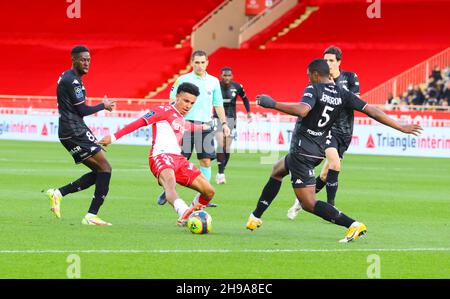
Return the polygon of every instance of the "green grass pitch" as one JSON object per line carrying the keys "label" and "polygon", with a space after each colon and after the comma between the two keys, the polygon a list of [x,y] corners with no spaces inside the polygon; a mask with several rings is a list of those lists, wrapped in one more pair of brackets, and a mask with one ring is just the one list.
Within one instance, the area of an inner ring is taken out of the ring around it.
{"label": "green grass pitch", "polygon": [[[245,224],[271,171],[271,165],[259,163],[266,154],[233,154],[227,170],[227,185],[216,186],[215,202],[219,204],[219,208],[207,208],[213,219],[213,233],[206,235],[195,235],[175,225],[177,216],[169,205],[161,207],[156,204],[156,197],[162,191],[149,170],[147,161],[148,147],[115,145],[108,147],[107,157],[114,168],[109,195],[100,212],[101,217],[113,223],[113,227],[87,227],[80,223],[88,208],[94,188],[64,197],[62,204],[62,219],[58,220],[50,213],[48,199],[39,191],[68,183],[88,171],[83,165],[75,166],[69,154],[57,143],[0,141],[0,278],[66,278],[72,262],[70,256],[75,253],[79,258],[80,278],[367,278],[376,265],[378,278],[450,278],[450,164],[448,159],[367,156],[349,155],[344,159],[336,205],[340,210],[368,226],[368,236],[350,244],[337,243],[345,234],[344,228],[326,222],[318,217],[302,212],[294,222],[286,218],[286,212],[295,199],[287,177],[279,194],[263,218],[264,223],[261,228],[253,232],[245,230]],[[194,192],[179,186],[178,191],[187,202],[194,196]],[[318,199],[325,199],[326,193],[321,192]],[[213,178],[217,167],[213,164]]]}

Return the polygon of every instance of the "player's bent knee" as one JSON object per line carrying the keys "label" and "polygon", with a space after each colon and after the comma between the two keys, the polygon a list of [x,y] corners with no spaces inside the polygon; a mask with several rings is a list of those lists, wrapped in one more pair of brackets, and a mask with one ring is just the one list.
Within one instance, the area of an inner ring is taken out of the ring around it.
{"label": "player's bent knee", "polygon": [[100,167],[99,172],[105,172],[110,173],[112,172],[112,168],[110,164],[106,161],[105,162],[100,164]]}
{"label": "player's bent knee", "polygon": [[211,159],[203,159],[199,161],[200,166],[203,167],[210,167],[211,165]]}
{"label": "player's bent knee", "polygon": [[206,193],[208,194],[206,194],[209,200],[210,200],[214,197],[215,193],[215,191],[214,186],[213,188],[212,185],[210,189],[209,187]]}
{"label": "player's bent knee", "polygon": [[204,199],[210,200],[214,197],[215,193],[215,188],[210,185],[211,186],[207,186],[204,190],[203,189],[202,196],[206,198]]}
{"label": "player's bent knee", "polygon": [[272,179],[273,178],[281,181],[288,173],[285,168],[277,164],[273,167],[271,175]]}
{"label": "player's bent knee", "polygon": [[308,212],[313,213],[315,205],[315,202],[306,201],[302,201],[304,202],[301,202],[301,205],[303,209],[304,210]]}
{"label": "player's bent knee", "polygon": [[341,167],[341,165],[339,161],[332,163],[330,163],[329,168],[330,169],[336,171],[340,171]]}

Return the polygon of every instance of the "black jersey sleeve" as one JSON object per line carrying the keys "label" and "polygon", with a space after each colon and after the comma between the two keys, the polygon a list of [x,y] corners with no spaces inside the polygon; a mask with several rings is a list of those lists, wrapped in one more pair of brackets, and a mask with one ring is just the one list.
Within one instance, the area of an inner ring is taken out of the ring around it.
{"label": "black jersey sleeve", "polygon": [[361,111],[365,108],[368,103],[359,98],[358,96],[351,92],[345,91],[347,90],[342,90],[344,94],[344,96],[348,99],[345,104],[347,108],[354,110]]}
{"label": "black jersey sleeve", "polygon": [[302,97],[300,101],[300,103],[302,103],[308,105],[310,108],[312,110],[316,103],[317,99],[317,91],[314,85],[313,84],[309,84],[305,89]]}
{"label": "black jersey sleeve", "polygon": [[360,85],[358,77],[356,74],[357,73],[350,73],[350,75],[348,79],[348,87],[349,91],[358,96],[360,95]]}
{"label": "black jersey sleeve", "polygon": [[245,91],[242,84],[238,84],[238,93],[239,95],[242,99],[247,112],[248,114],[250,111],[250,104],[245,92]]}
{"label": "black jersey sleeve", "polygon": [[84,103],[86,102],[83,102],[78,105],[75,106],[76,109],[81,116],[88,116],[97,112],[101,111],[105,109],[105,107],[104,103],[99,104],[95,106],[89,106]]}

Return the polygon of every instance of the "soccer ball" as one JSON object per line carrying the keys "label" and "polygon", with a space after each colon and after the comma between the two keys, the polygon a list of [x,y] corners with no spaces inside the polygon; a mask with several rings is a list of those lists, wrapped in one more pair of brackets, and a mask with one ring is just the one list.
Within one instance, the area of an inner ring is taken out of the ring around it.
{"label": "soccer ball", "polygon": [[211,221],[212,223],[212,218],[206,211],[200,210],[202,211],[197,211],[191,214],[188,219],[187,224],[188,229],[193,233],[196,234],[206,234],[210,232],[211,232],[212,226]]}

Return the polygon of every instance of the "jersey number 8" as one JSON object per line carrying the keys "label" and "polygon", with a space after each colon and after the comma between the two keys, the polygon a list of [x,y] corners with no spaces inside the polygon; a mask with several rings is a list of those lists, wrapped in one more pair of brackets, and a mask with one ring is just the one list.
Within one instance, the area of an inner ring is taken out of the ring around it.
{"label": "jersey number 8", "polygon": [[95,136],[93,136],[91,132],[87,131],[86,134],[86,135],[91,142],[94,142],[96,140]]}

